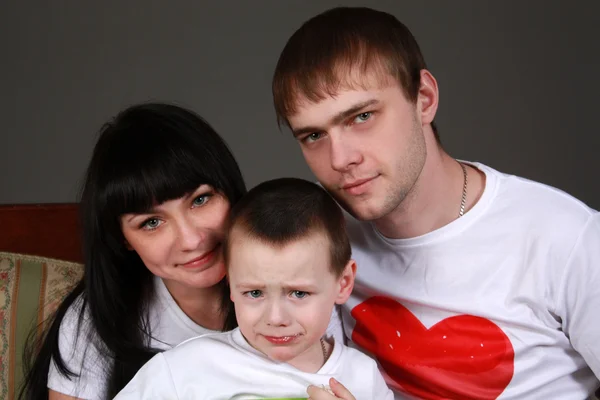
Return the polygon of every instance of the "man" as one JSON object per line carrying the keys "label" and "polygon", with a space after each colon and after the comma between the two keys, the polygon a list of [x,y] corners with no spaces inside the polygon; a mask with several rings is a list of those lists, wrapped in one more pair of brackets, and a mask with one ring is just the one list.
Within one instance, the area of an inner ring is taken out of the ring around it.
{"label": "man", "polygon": [[291,128],[313,173],[349,214],[347,220],[357,272],[355,291],[342,310],[344,331],[349,341],[377,359],[389,386],[399,396],[422,398],[505,399],[540,398],[585,399],[598,387],[600,372],[600,323],[596,314],[600,306],[600,214],[571,196],[549,186],[499,172],[483,164],[455,160],[442,148],[434,121],[439,99],[437,82],[427,68],[417,43],[408,29],[392,15],[366,8],[335,8],[308,20],[289,40],[280,57],[272,82],[277,119]]}

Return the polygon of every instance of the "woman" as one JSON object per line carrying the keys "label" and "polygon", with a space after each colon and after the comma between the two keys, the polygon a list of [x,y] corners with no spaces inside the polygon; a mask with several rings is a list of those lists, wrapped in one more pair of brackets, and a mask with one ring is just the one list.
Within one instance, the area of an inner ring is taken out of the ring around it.
{"label": "woman", "polygon": [[221,252],[223,225],[230,208],[245,192],[245,185],[236,161],[225,143],[205,121],[190,111],[169,104],[141,104],[126,109],[103,127],[88,168],[81,198],[81,209],[85,267],[84,278],[65,299],[50,322],[42,343],[30,346],[39,349],[29,371],[21,396],[30,399],[112,398],[156,352],[170,348],[191,337],[211,331],[233,329],[236,323],[229,298]]}

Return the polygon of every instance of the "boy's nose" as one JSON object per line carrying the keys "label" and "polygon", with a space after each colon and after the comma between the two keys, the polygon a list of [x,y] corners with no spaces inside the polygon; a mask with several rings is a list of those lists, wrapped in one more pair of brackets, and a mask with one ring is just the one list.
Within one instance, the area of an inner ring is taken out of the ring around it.
{"label": "boy's nose", "polygon": [[279,301],[271,301],[269,305],[265,316],[265,320],[268,326],[285,326],[289,325],[289,315],[284,305]]}

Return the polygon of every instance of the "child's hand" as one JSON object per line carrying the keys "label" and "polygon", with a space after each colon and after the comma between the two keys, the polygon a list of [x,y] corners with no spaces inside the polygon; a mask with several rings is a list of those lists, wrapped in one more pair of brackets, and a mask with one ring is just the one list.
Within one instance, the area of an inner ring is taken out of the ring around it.
{"label": "child's hand", "polygon": [[333,400],[337,399],[352,400],[356,400],[355,398],[343,385],[333,378],[331,378],[329,382],[331,390],[335,395],[330,394],[327,390],[311,385],[308,387],[307,392],[309,396],[309,400]]}

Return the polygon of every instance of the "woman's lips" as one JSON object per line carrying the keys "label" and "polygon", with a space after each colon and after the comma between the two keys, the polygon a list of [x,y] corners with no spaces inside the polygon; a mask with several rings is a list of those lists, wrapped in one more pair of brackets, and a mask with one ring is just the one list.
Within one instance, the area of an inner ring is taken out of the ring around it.
{"label": "woman's lips", "polygon": [[198,268],[206,265],[212,261],[217,251],[219,246],[218,246],[211,250],[212,251],[207,252],[200,256],[180,265],[186,268]]}

